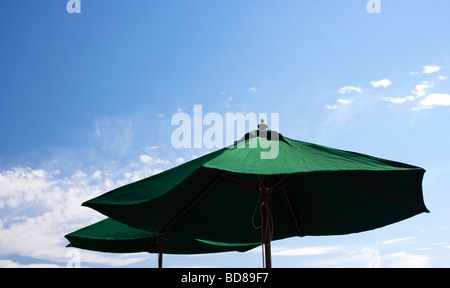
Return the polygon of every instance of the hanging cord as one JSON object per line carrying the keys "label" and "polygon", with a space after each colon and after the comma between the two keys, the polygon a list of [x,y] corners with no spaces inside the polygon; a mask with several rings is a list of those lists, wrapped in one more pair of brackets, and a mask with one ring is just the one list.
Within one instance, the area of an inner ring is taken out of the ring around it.
{"label": "hanging cord", "polygon": [[[262,222],[261,220],[261,225],[257,226],[256,224],[255,226],[255,215],[258,208],[259,206],[260,208],[261,193],[259,193],[259,196],[254,210],[252,214],[252,225],[254,229],[261,229],[262,227]],[[260,211],[261,213],[261,209],[259,209]],[[262,216],[261,219],[262,221]]]}
{"label": "hanging cord", "polygon": [[272,241],[273,235],[273,218],[269,204],[263,201],[260,206],[260,213],[262,218],[263,216],[263,211],[262,213],[263,206],[267,206],[267,213],[265,221],[266,224],[264,237],[263,239],[265,240],[267,235],[269,235],[268,240],[270,242]]}
{"label": "hanging cord", "polygon": [[[268,240],[270,244],[273,237],[273,219],[269,204],[268,203],[269,198],[268,195],[270,192],[269,188],[266,188],[266,195],[265,200],[261,198],[262,193],[260,193],[254,210],[252,214],[252,222],[253,228],[261,230],[261,242],[262,254],[263,268],[265,268],[265,252],[264,245],[266,241],[267,235],[269,238]],[[255,215],[257,210],[259,210],[260,217],[261,221],[260,225],[255,225]],[[265,214],[263,208],[267,210]],[[265,227],[264,227],[263,223],[266,223]],[[262,191],[261,187],[259,191]],[[264,219],[264,213],[266,218]]]}
{"label": "hanging cord", "polygon": [[[262,216],[262,212],[261,207],[262,203],[260,203],[261,199],[261,193],[258,194],[258,199],[256,205],[252,214],[252,225],[254,229],[261,229],[261,247],[262,251],[261,252],[262,258],[263,268],[265,268],[264,250],[264,245],[263,231],[262,227],[263,225]],[[261,211],[260,212],[261,219],[261,223],[260,225],[256,225],[255,222],[255,215],[257,210]],[[258,208],[259,206],[259,210]]]}

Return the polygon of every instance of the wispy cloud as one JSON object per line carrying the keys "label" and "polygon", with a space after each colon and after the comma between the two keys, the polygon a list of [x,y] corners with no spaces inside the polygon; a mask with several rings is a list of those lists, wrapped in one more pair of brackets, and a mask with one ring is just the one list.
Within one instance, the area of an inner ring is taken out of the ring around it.
{"label": "wispy cloud", "polygon": [[382,257],[382,261],[383,267],[392,268],[425,268],[430,267],[430,257],[423,255],[413,254],[402,251],[387,255]]}
{"label": "wispy cloud", "polygon": [[342,94],[346,94],[354,91],[355,92],[360,93],[364,92],[363,91],[361,87],[349,86],[346,86],[339,88],[338,93]]}
{"label": "wispy cloud", "polygon": [[159,148],[159,145],[151,145],[153,146],[148,146],[144,148],[147,150],[154,150]]}
{"label": "wispy cloud", "polygon": [[331,105],[327,104],[326,107],[326,108],[330,110],[337,109],[339,106],[337,104]]}
{"label": "wispy cloud", "polygon": [[405,237],[403,238],[398,238],[385,241],[380,243],[381,244],[385,245],[388,244],[392,244],[408,240],[413,239],[413,237]]}
{"label": "wispy cloud", "polygon": [[342,106],[346,105],[351,104],[353,100],[351,99],[345,99],[339,98],[341,99],[337,99],[337,103],[333,105],[326,105],[326,108],[330,110],[336,109]]}
{"label": "wispy cloud", "polygon": [[395,104],[401,104],[410,101],[412,102],[417,100],[417,99],[425,97],[420,103],[419,101],[419,106],[411,108],[414,111],[431,108],[435,106],[449,106],[448,94],[430,94],[426,96],[429,89],[434,88],[434,83],[431,81],[423,81],[415,86],[415,90],[411,91],[412,95],[404,97],[384,97],[380,99]]}
{"label": "wispy cloud", "polygon": [[285,248],[281,248],[275,249],[272,253],[273,256],[304,256],[321,255],[330,253],[338,251],[342,249],[341,247],[333,246],[312,246],[314,247],[293,248],[295,249]]}
{"label": "wispy cloud", "polygon": [[153,158],[147,155],[140,155],[140,161],[143,163],[149,163],[154,160],[153,159]]}
{"label": "wispy cloud", "polygon": [[430,81],[422,81],[421,84],[416,85],[415,90],[414,90],[410,92],[416,95],[416,98],[422,97],[422,96],[426,95],[427,90],[434,87],[434,83]]}
{"label": "wispy cloud", "polygon": [[337,102],[344,105],[350,104],[352,101],[351,99],[338,99]]}
{"label": "wispy cloud", "polygon": [[[380,99],[393,104],[400,104],[408,102],[417,102],[416,107],[410,108],[415,111],[425,109],[430,109],[436,106],[450,106],[450,94],[444,93],[435,93],[429,94],[429,90],[435,87],[433,80],[424,80],[415,86],[415,89],[410,92],[410,95],[403,97],[384,97]],[[440,71],[441,66],[433,65],[427,65],[423,67],[422,72],[410,72],[411,75],[426,74],[431,74]],[[335,104],[327,104],[326,107],[329,110],[334,110],[352,103],[353,99],[344,99],[340,98]],[[379,80],[370,81],[371,85],[376,88],[381,87],[386,88],[392,85],[392,81],[387,78],[384,78]],[[359,93],[363,93],[363,88],[354,86],[346,86],[339,88],[338,93],[342,94],[346,94],[354,92]],[[445,80],[449,78],[440,74],[436,79]],[[417,100],[420,99],[420,102]]]}
{"label": "wispy cloud", "polygon": [[311,267],[359,267],[378,268],[382,265],[380,252],[377,249],[367,248],[363,248],[359,249],[344,249],[336,250],[335,253],[328,255],[325,257],[318,257],[315,259],[308,259],[308,266]]}
{"label": "wispy cloud", "polygon": [[397,104],[403,103],[407,101],[414,101],[415,99],[416,98],[412,96],[408,96],[406,97],[386,97],[382,98],[382,100],[387,101],[392,103]]}
{"label": "wispy cloud", "polygon": [[63,266],[60,266],[52,264],[29,264],[23,265],[19,263],[15,262],[11,260],[0,260],[0,268],[60,268]]}
{"label": "wispy cloud", "polygon": [[177,164],[177,165],[182,163],[186,161],[185,160],[183,157],[178,157],[180,158],[175,159],[175,164]]}
{"label": "wispy cloud", "polygon": [[256,87],[254,86],[250,88],[249,91],[250,92],[254,92],[252,93],[256,92]]}
{"label": "wispy cloud", "polygon": [[417,111],[426,109],[430,109],[434,107],[427,106],[429,107],[425,106],[420,106],[418,107],[414,107],[410,108],[414,111]]}
{"label": "wispy cloud", "polygon": [[212,268],[217,268],[220,266],[214,265],[197,265],[193,264],[185,265],[179,264],[176,264],[168,266],[168,268],[179,268],[194,269],[198,269],[207,268],[205,269]]}
{"label": "wispy cloud", "polygon": [[132,118],[124,117],[110,118],[112,117],[104,117],[100,119],[96,119],[94,123],[95,129],[95,140],[99,142],[103,151],[111,152],[119,156],[123,156],[128,152],[130,147],[134,144],[136,139],[135,134],[135,130],[134,123]]}
{"label": "wispy cloud", "polygon": [[[2,224],[0,228],[0,240],[1,254],[17,254],[60,262],[67,261],[63,235],[75,228],[82,228],[77,225],[89,224],[104,217],[93,211],[81,208],[81,203],[86,200],[98,195],[104,186],[103,179],[99,179],[98,173],[91,174],[79,171],[69,176],[63,176],[57,171],[47,171],[39,169],[17,167],[12,169],[0,172],[0,184],[1,190],[0,201],[2,208]],[[30,246],[30,238],[34,243]]]}
{"label": "wispy cloud", "polygon": [[382,79],[377,81],[370,81],[371,85],[374,87],[383,87],[385,88],[391,85],[392,83],[389,79],[385,78],[386,79]]}
{"label": "wispy cloud", "polygon": [[[93,210],[80,206],[83,202],[115,188],[160,172],[159,166],[154,166],[158,163],[164,167],[167,161],[145,155],[139,157],[141,163],[134,165],[123,165],[127,168],[122,170],[110,169],[97,169],[92,167],[88,170],[77,170],[66,174],[54,169],[36,169],[29,167],[17,167],[6,170],[0,172],[0,207],[2,211],[0,221],[0,254],[27,256],[36,259],[33,265],[25,267],[44,267],[39,263],[39,259],[45,259],[44,263],[54,262],[45,266],[59,266],[64,267],[69,260],[67,254],[69,250],[65,247],[68,243],[64,236],[69,233],[100,220],[106,217]],[[147,259],[135,255],[123,257],[77,250],[82,254],[83,266],[95,263],[103,265],[121,266]],[[22,267],[17,260],[11,259],[7,261],[0,261],[0,267]],[[29,245],[32,238],[33,245]]]}

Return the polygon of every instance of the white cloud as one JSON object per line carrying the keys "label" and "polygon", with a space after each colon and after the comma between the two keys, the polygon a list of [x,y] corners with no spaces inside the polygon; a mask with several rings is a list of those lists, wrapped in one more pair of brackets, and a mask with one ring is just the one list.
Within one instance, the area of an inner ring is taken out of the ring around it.
{"label": "white cloud", "polygon": [[351,103],[353,101],[350,99],[338,99],[337,101],[338,103],[346,105]]}
{"label": "white cloud", "polygon": [[332,105],[328,105],[327,103],[326,108],[330,110],[336,109],[342,106],[347,105],[352,103],[352,99],[345,99],[339,98],[341,99],[337,99],[337,104]]}
{"label": "white cloud", "polygon": [[152,145],[154,146],[148,146],[144,148],[147,150],[154,150],[159,148],[159,146],[157,145]]}
{"label": "white cloud", "polygon": [[392,83],[389,79],[385,78],[386,79],[382,79],[377,81],[370,81],[370,83],[371,83],[373,87],[380,87],[380,86],[385,88],[391,85]]}
{"label": "white cloud", "polygon": [[411,108],[414,112],[415,111],[426,109],[430,109],[433,107],[420,106],[422,107],[413,107]]}
{"label": "white cloud", "polygon": [[[48,190],[55,184],[51,181],[47,181],[53,176],[41,169],[34,170],[30,168],[17,167],[10,170],[0,173],[0,192],[0,206],[16,208],[20,205],[26,204],[31,202],[44,199],[44,191]],[[53,172],[57,174],[59,172]]]}
{"label": "white cloud", "polygon": [[139,157],[141,162],[144,163],[150,163],[154,160],[153,159],[151,156],[147,155],[143,154],[145,155],[140,155]]}
{"label": "white cloud", "polygon": [[57,261],[65,261],[66,248],[63,236],[79,225],[87,224],[95,219],[105,218],[94,211],[81,207],[81,203],[105,191],[101,187],[102,181],[79,171],[71,176],[63,177],[56,172],[50,172],[38,169],[16,167],[10,170],[0,172],[0,185],[1,189],[0,202],[4,203],[2,211],[2,226],[0,230],[0,254],[17,254],[37,258],[42,258]]}
{"label": "white cloud", "polygon": [[382,257],[382,263],[383,267],[390,268],[426,268],[430,266],[430,259],[428,256],[412,254],[402,251],[387,255]]}
{"label": "white cloud", "polygon": [[102,171],[98,170],[96,171],[92,174],[92,178],[95,179],[102,179]]}
{"label": "white cloud", "polygon": [[[65,176],[57,170],[34,169],[29,167],[17,167],[6,170],[0,172],[0,255],[20,255],[36,259],[35,264],[23,265],[12,258],[0,260],[0,267],[65,267],[69,259],[67,255],[69,249],[65,247],[68,243],[64,235],[105,218],[105,216],[91,209],[80,206],[83,202],[117,187],[129,183],[137,178],[141,179],[160,172],[162,169],[143,169],[138,166],[121,173],[106,170],[94,169],[89,172],[79,170]],[[115,266],[120,266],[148,259],[148,257],[96,253],[83,250],[79,250],[82,255],[83,266],[93,263]],[[44,263],[54,262],[50,264],[40,264],[38,259],[44,259]],[[159,159],[155,162],[167,163]],[[128,169],[133,166],[124,166]]]}
{"label": "white cloud", "polygon": [[161,164],[167,164],[170,163],[166,160],[163,160],[159,158],[155,159],[148,155],[144,154],[139,156],[141,162],[147,164],[154,164],[152,165]]}
{"label": "white cloud", "polygon": [[186,161],[185,160],[185,159],[181,157],[180,157],[175,160],[175,164],[180,164]]}
{"label": "white cloud", "polygon": [[413,90],[412,93],[416,95],[416,98],[422,97],[422,96],[426,95],[426,93],[427,89],[432,88],[434,87],[434,83],[429,81],[422,81],[422,83],[415,86],[416,90]]}
{"label": "white cloud", "polygon": [[412,96],[409,96],[405,97],[385,97],[381,99],[395,104],[403,103],[407,101],[414,101],[415,99],[416,98]]}
{"label": "white cloud", "polygon": [[[170,268],[178,268],[193,269],[197,269],[219,268],[219,266],[215,265],[202,265],[190,264],[186,265],[176,264],[175,265],[171,265],[167,267]],[[191,256],[190,254],[189,256]]]}
{"label": "white cloud", "polygon": [[152,163],[155,164],[167,164],[170,163],[166,160],[163,160],[159,158],[158,158]]}
{"label": "white cloud", "polygon": [[380,252],[376,249],[371,248],[353,249],[349,249],[338,247],[329,247],[329,250],[325,245],[324,249],[314,249],[310,252],[319,252],[314,254],[302,254],[298,256],[318,256],[316,257],[300,257],[305,259],[300,265],[308,267],[322,267],[326,268],[335,267],[365,267],[376,268],[381,267],[382,261]]}
{"label": "white cloud", "polygon": [[424,68],[422,72],[424,74],[430,74],[438,71],[442,68],[440,66],[432,65],[428,65],[423,67]]}
{"label": "white cloud", "polygon": [[450,94],[440,94],[436,93],[438,94],[429,94],[429,95],[425,97],[425,99],[420,102],[421,105],[425,107],[442,106],[449,106],[450,104]]}
{"label": "white cloud", "polygon": [[437,77],[441,80],[449,79],[448,78],[448,77],[440,75]]}
{"label": "white cloud", "polygon": [[421,73],[417,72],[411,72],[408,74],[413,75],[418,75]]}
{"label": "white cloud", "polygon": [[250,88],[249,91],[250,92],[254,92],[252,93],[256,92],[256,87],[254,86]]}
{"label": "white cloud", "polygon": [[346,87],[341,87],[338,91],[338,93],[342,94],[346,94],[351,92],[354,91],[359,93],[363,93],[362,88],[353,86],[344,86]]}
{"label": "white cloud", "polygon": [[23,265],[18,263],[11,260],[0,260],[0,268],[60,268],[62,267],[57,265],[51,264],[31,264]]}
{"label": "white cloud", "polygon": [[282,248],[274,249],[274,251],[272,251],[272,255],[275,256],[305,256],[320,255],[327,254],[329,253],[338,251],[342,249],[341,247],[331,246],[316,246],[312,247],[307,247],[290,249],[286,248]]}
{"label": "white cloud", "polygon": [[402,238],[398,238],[386,241],[379,243],[384,245],[387,244],[392,244],[408,240],[413,239],[412,237],[406,237]]}
{"label": "white cloud", "polygon": [[134,143],[136,139],[135,134],[135,121],[128,117],[124,117],[122,116],[117,118],[105,117],[104,118],[95,120],[94,124],[95,128],[95,133],[96,139],[101,145],[102,150],[114,153],[119,156],[122,156],[127,154]]}
{"label": "white cloud", "polygon": [[335,109],[339,107],[337,104],[333,105],[328,105],[327,103],[326,108],[330,110],[331,110]]}

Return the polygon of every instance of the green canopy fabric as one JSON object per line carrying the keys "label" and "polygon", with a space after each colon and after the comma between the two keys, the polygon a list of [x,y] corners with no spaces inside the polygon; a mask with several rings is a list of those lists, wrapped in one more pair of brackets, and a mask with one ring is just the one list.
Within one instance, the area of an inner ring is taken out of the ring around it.
{"label": "green canopy fabric", "polygon": [[162,254],[192,254],[215,253],[233,251],[245,252],[258,246],[258,243],[252,244],[228,243],[209,241],[174,235],[170,235],[153,232],[149,232],[131,227],[109,218],[80,229],[64,236],[70,243],[66,247],[74,247],[93,251],[119,253],[133,253],[140,252],[159,253],[158,267],[162,269]]}
{"label": "green canopy fabric", "polygon": [[[149,231],[169,232],[201,239],[233,243],[268,242],[272,239],[280,239],[293,236],[318,235],[339,235],[364,231],[377,228],[403,220],[423,212],[429,212],[423,201],[422,188],[423,168],[353,152],[340,150],[315,144],[294,140],[272,131],[252,131],[234,144],[156,175],[116,189],[82,204],[128,225]],[[277,151],[277,157],[263,160],[262,152]]]}
{"label": "green canopy fabric", "polygon": [[66,235],[65,236],[70,243],[67,247],[74,247],[94,251],[118,253],[133,253],[140,252],[159,253],[157,238],[161,235],[164,242],[164,254],[194,254],[213,253],[233,251],[245,252],[258,246],[258,244],[249,244],[231,243],[215,242],[174,235],[163,234],[156,232],[149,232],[131,227],[109,218],[103,220]]}

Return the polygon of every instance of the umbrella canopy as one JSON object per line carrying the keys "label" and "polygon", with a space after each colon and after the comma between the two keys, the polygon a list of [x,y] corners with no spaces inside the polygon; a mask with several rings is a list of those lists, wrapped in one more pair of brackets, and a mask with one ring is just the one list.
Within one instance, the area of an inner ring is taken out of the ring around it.
{"label": "umbrella canopy", "polygon": [[178,254],[191,254],[214,253],[232,251],[245,252],[259,245],[257,244],[249,244],[229,243],[215,242],[174,235],[169,235],[156,232],[150,232],[134,228],[109,218],[88,226],[66,235],[65,236],[70,243],[67,247],[74,247],[83,249],[103,252],[124,253],[146,252],[153,253]]}
{"label": "umbrella canopy", "polygon": [[[83,204],[121,222],[148,231],[170,232],[213,241],[251,243],[261,241],[268,245],[271,239],[280,239],[293,236],[318,235],[337,235],[359,232],[377,228],[403,220],[423,212],[429,212],[423,201],[422,188],[423,168],[353,152],[345,151],[310,143],[294,140],[272,131],[252,131],[232,146],[224,148],[143,180],[119,188],[88,201]],[[272,149],[277,149],[277,156],[270,160],[260,156]]]}

